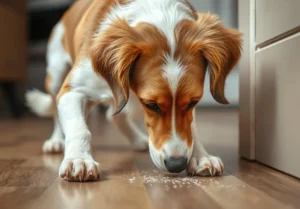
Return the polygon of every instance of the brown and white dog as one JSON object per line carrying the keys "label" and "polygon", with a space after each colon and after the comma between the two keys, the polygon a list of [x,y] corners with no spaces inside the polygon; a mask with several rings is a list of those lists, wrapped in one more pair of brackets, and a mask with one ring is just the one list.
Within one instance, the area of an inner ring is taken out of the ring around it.
{"label": "brown and white dog", "polygon": [[[44,142],[43,152],[61,152],[64,148],[65,154],[60,167],[60,176],[69,180],[77,180],[81,181],[98,179],[100,174],[99,167],[91,155],[91,134],[86,124],[86,118],[90,108],[95,105],[101,103],[109,105],[107,116],[131,142],[136,149],[147,149],[148,145],[153,162],[160,169],[171,172],[180,172],[185,170],[192,175],[220,175],[224,168],[220,158],[209,155],[201,144],[194,119],[194,108],[201,98],[203,93],[204,80],[207,67],[210,75],[210,86],[211,94],[217,102],[224,104],[229,103],[224,96],[224,87],[226,78],[239,59],[241,51],[241,35],[238,31],[224,27],[215,15],[197,13],[187,0],[79,0],[68,10],[53,30],[49,43],[47,54],[47,68],[46,87],[49,95],[36,90],[26,92],[27,103],[35,113],[41,116],[54,115],[55,127],[51,138]],[[136,100],[142,108],[149,136],[144,135],[129,116],[133,108],[136,112]]]}

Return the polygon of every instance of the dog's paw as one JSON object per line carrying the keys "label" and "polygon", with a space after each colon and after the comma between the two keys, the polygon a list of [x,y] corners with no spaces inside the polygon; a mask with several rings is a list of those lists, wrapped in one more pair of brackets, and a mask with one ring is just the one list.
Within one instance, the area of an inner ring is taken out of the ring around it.
{"label": "dog's paw", "polygon": [[207,156],[209,157],[193,158],[191,159],[188,165],[187,171],[189,175],[206,176],[217,176],[222,174],[224,170],[224,166],[221,159],[219,157],[211,156]]}
{"label": "dog's paw", "polygon": [[46,140],[43,145],[42,150],[45,153],[59,153],[63,152],[64,148],[64,141],[62,140],[54,140],[48,139],[50,140]]}
{"label": "dog's paw", "polygon": [[65,179],[69,181],[95,181],[99,180],[100,176],[100,174],[99,163],[95,162],[93,159],[89,159],[75,158],[73,159],[64,159],[61,164],[59,172],[60,177]]}

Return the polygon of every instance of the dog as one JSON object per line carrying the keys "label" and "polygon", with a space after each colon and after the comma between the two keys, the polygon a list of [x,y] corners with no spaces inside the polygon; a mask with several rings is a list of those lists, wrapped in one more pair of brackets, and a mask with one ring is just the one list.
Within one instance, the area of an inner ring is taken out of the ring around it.
{"label": "dog", "polygon": [[[152,161],[160,169],[174,174],[186,170],[189,175],[221,175],[224,169],[221,159],[207,153],[200,140],[195,123],[195,106],[202,99],[205,75],[208,69],[210,78],[210,90],[214,99],[221,104],[229,104],[223,93],[226,78],[240,58],[242,40],[240,31],[223,26],[217,16],[209,13],[198,13],[187,0],[78,0],[68,10],[54,28],[49,39],[47,54],[47,75],[45,81],[47,94],[37,90],[31,90],[26,93],[27,105],[39,116],[54,116],[54,131],[51,137],[43,143],[43,152],[50,153],[64,151],[64,157],[59,170],[60,177],[77,181],[98,180],[100,176],[99,164],[93,158],[91,152],[91,134],[85,122],[90,109],[95,105],[104,104],[108,106],[107,118],[119,128],[137,150],[149,150]],[[138,112],[137,106],[143,113],[145,123],[149,137],[137,127],[131,116],[131,112]]]}

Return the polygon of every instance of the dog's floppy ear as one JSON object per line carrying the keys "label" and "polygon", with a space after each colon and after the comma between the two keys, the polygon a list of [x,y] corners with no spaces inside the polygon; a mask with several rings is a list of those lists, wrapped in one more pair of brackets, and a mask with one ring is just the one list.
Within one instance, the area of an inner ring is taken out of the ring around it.
{"label": "dog's floppy ear", "polygon": [[231,71],[238,61],[240,57],[241,53],[241,33],[237,30],[224,27],[220,22],[217,16],[209,14],[204,14],[198,13],[198,18],[197,23],[199,31],[199,38],[203,44],[201,51],[203,55],[207,60],[209,64],[210,72],[210,90],[213,97],[216,101],[222,104],[229,104],[224,94],[225,82],[227,76]]}
{"label": "dog's floppy ear", "polygon": [[100,36],[95,38],[93,45],[90,52],[91,53],[93,66],[95,71],[99,74],[106,80],[112,91],[114,96],[115,104],[115,109],[114,114],[119,113],[123,109],[127,102],[129,97],[129,78],[130,70],[134,67],[134,63],[137,59],[142,51],[143,46],[137,42],[141,38],[134,28],[130,27],[125,20],[118,19],[105,30]]}
{"label": "dog's floppy ear", "polygon": [[189,51],[193,53],[200,53],[207,61],[209,66],[210,80],[210,90],[213,97],[216,101],[222,104],[227,104],[229,103],[225,97],[224,93],[225,83],[226,78],[233,68],[237,63],[239,59],[241,54],[242,34],[237,30],[228,28],[222,25],[217,16],[207,13],[198,13],[198,18],[196,22],[186,22],[182,24],[189,24],[189,29],[185,35],[185,39],[189,42]]}

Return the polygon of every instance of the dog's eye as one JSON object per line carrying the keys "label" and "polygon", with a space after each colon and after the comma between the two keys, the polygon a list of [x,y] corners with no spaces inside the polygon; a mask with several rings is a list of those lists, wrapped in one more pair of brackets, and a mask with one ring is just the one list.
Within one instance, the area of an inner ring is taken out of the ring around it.
{"label": "dog's eye", "polygon": [[161,114],[161,110],[159,106],[157,105],[159,104],[153,103],[145,103],[145,105],[144,103],[145,107],[152,111],[157,113],[160,114]]}
{"label": "dog's eye", "polygon": [[187,105],[186,110],[187,111],[195,106],[197,106],[195,105],[199,102],[195,100],[196,101],[192,101]]}

